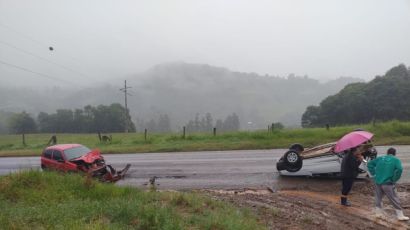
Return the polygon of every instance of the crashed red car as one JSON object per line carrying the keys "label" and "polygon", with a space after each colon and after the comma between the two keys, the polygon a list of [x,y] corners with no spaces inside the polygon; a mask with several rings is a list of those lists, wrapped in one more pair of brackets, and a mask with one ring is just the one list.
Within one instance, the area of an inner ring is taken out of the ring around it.
{"label": "crashed red car", "polygon": [[80,144],[60,144],[45,148],[42,153],[41,158],[41,168],[44,170],[49,169],[67,172],[84,172],[103,181],[114,182],[122,179],[130,167],[128,163],[125,168],[119,171],[115,170],[111,165],[107,165],[99,150],[92,150]]}

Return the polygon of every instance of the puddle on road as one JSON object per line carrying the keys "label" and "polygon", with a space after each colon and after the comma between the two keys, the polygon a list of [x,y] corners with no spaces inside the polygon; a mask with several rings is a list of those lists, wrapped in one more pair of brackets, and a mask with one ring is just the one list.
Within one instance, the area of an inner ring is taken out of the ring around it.
{"label": "puddle on road", "polygon": [[[178,179],[187,178],[187,176],[183,175],[174,175],[170,176],[166,176],[162,178],[165,178]],[[159,178],[161,178],[160,176]]]}
{"label": "puddle on road", "polygon": [[245,188],[247,189],[225,190],[214,190],[210,189],[204,190],[203,191],[215,193],[222,194],[234,195],[232,194],[239,195],[251,194],[256,195],[265,195],[273,193],[273,191],[269,189],[255,189]]}

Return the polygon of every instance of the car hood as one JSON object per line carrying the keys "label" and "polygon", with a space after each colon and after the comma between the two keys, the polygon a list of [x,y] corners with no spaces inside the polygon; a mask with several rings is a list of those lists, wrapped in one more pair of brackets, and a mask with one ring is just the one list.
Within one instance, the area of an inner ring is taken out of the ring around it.
{"label": "car hood", "polygon": [[92,163],[97,160],[99,159],[103,159],[103,158],[99,150],[92,150],[92,151],[83,156],[74,159],[71,161],[79,161],[81,160],[87,163]]}

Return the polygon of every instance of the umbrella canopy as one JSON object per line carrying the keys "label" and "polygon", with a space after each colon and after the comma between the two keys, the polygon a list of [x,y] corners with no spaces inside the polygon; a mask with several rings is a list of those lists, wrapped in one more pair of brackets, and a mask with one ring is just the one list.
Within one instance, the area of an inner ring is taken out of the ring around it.
{"label": "umbrella canopy", "polygon": [[337,142],[334,149],[334,152],[341,152],[348,149],[356,147],[365,142],[369,140],[373,137],[373,134],[369,132],[365,131],[354,131],[345,135],[338,141]]}

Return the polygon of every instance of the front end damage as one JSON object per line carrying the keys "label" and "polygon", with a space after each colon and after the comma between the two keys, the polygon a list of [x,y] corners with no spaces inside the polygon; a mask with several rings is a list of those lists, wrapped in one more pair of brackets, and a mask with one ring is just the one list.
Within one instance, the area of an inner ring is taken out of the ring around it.
{"label": "front end damage", "polygon": [[117,170],[110,165],[105,164],[105,160],[98,151],[94,151],[84,156],[73,160],[71,162],[77,165],[77,170],[81,172],[87,173],[90,177],[96,178],[103,182],[115,182],[123,178],[129,169],[132,164],[128,164],[121,170]]}

